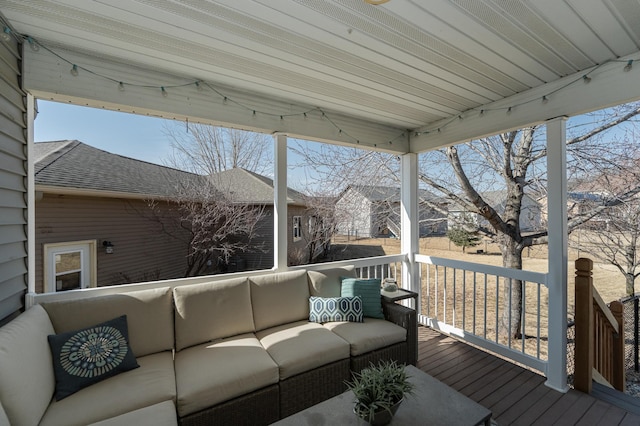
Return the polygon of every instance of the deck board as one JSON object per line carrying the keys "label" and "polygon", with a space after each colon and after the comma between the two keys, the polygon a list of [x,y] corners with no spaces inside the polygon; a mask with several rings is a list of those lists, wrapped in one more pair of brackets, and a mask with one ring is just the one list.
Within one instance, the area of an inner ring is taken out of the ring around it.
{"label": "deck board", "polygon": [[544,386],[545,378],[540,375],[431,329],[421,326],[418,331],[419,347],[417,367],[494,412],[493,419],[498,425],[596,425],[640,425],[640,417],[608,403],[572,389],[565,394]]}

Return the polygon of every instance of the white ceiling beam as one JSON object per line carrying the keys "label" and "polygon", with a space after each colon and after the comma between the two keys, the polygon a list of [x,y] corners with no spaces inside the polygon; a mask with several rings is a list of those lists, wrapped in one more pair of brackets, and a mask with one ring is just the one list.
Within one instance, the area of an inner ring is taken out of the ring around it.
{"label": "white ceiling beam", "polygon": [[[561,116],[573,116],[633,101],[640,99],[640,61],[628,72],[623,71],[628,59],[639,59],[639,52],[612,62],[606,63],[585,72],[581,72],[507,98],[466,111],[461,114],[431,124],[416,130],[410,134],[410,152],[422,152],[441,147],[460,143],[542,122]],[[586,84],[581,77],[587,73],[592,80]],[[547,96],[548,101],[543,104],[542,97]]]}
{"label": "white ceiling beam", "polygon": [[[64,52],[64,61],[43,49],[35,53],[27,46],[24,50],[24,88],[38,98],[124,112],[134,113],[184,121],[196,122],[265,133],[282,133],[294,138],[350,146],[356,146],[393,153],[406,153],[408,149],[408,134],[405,130],[326,110],[324,114],[312,105],[298,105],[278,99],[270,98],[227,87],[213,86],[216,92],[202,83],[200,90],[193,84],[197,79],[183,78],[70,52]],[[79,76],[70,75],[71,66],[67,61],[79,65]],[[124,81],[124,91],[118,90],[118,81]],[[166,88],[167,96],[162,97],[161,86]],[[107,78],[90,73],[82,68],[94,71]]]}

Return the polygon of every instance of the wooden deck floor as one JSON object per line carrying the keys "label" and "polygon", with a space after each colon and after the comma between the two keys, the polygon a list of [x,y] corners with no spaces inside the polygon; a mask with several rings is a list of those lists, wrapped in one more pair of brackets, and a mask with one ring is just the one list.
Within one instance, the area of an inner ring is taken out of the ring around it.
{"label": "wooden deck floor", "polygon": [[573,389],[564,394],[553,390],[544,385],[544,377],[425,327],[419,327],[419,350],[417,367],[489,409],[493,412],[493,420],[500,425],[640,425],[640,417]]}

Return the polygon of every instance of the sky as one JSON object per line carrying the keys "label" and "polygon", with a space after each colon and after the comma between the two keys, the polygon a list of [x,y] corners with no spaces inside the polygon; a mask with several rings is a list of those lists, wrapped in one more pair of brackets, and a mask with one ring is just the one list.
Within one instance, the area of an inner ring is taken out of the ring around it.
{"label": "sky", "polygon": [[163,125],[167,120],[158,118],[66,104],[61,103],[38,100],[38,114],[35,120],[34,129],[34,142],[62,140],[78,140],[88,145],[113,153],[161,165],[171,152],[169,138],[164,134]]}
{"label": "sky", "polygon": [[[167,125],[185,125],[176,121],[109,110],[49,101],[38,99],[38,112],[34,124],[34,142],[66,140],[76,140],[96,148],[112,153],[160,165],[167,165],[172,150],[169,137],[164,133]],[[318,184],[314,179],[308,177],[302,167],[293,167],[301,161],[290,149],[288,159],[289,165],[288,186],[301,191],[309,185]]]}

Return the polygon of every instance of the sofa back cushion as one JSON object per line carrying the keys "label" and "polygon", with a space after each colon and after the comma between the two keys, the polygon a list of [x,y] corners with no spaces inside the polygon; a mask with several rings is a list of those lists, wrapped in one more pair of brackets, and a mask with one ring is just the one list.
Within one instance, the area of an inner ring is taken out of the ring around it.
{"label": "sofa back cushion", "polygon": [[327,298],[332,297],[341,297],[341,277],[356,278],[356,275],[354,266],[345,266],[347,267],[334,268],[318,271],[308,271],[308,277],[310,294],[311,296]]}
{"label": "sofa back cushion", "polygon": [[159,352],[173,349],[174,343],[174,327],[171,287],[165,287],[156,289],[144,290],[112,295],[103,295],[73,300],[42,303],[48,313],[56,333],[60,333],[77,330],[98,324],[125,314],[127,318],[130,346],[135,356],[140,357]]}
{"label": "sofa back cushion", "polygon": [[251,297],[255,327],[256,331],[287,323],[309,319],[309,299],[310,295],[307,280],[307,274],[305,270],[296,271],[250,277]]}
{"label": "sofa back cushion", "polygon": [[47,336],[54,333],[54,329],[44,309],[40,305],[35,305],[9,323],[0,328],[0,399],[10,425],[38,425],[51,400],[55,386],[55,381],[51,353],[47,340]]}
{"label": "sofa back cushion", "polygon": [[176,310],[175,319],[176,347],[178,351],[187,347],[218,339],[255,331],[253,319],[249,282],[246,278],[236,278],[214,282],[176,287],[173,289]]}

